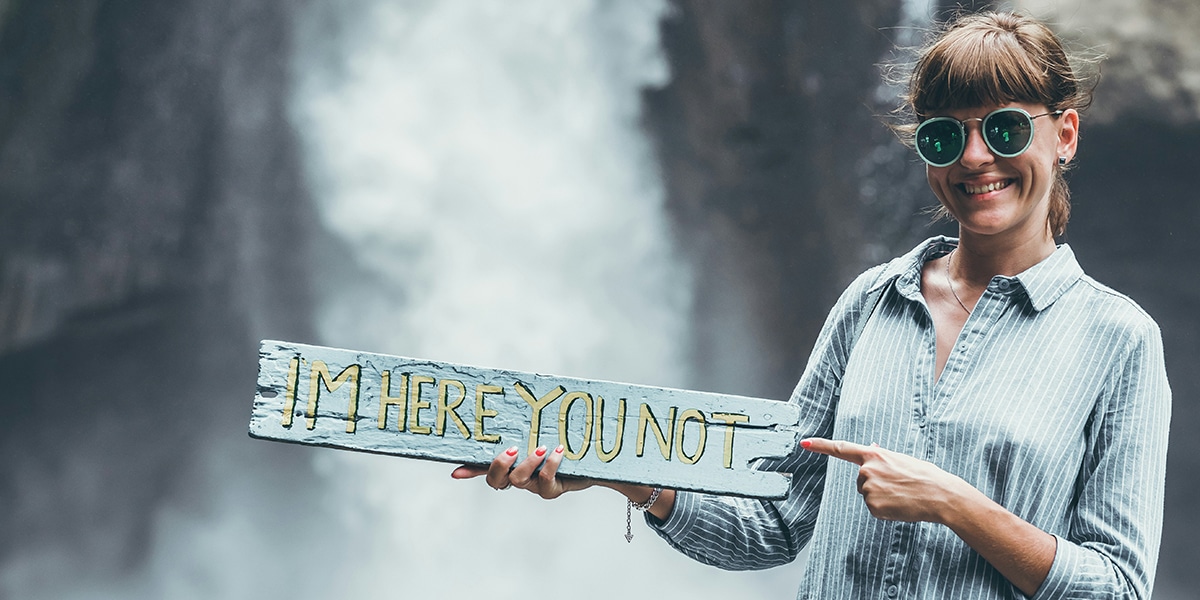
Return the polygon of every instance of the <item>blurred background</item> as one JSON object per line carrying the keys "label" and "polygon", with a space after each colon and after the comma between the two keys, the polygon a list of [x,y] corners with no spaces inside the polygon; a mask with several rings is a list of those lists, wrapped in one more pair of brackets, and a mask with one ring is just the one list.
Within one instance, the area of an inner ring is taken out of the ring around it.
{"label": "blurred background", "polygon": [[[882,83],[878,64],[896,60],[953,4],[914,0],[857,0],[853,2],[293,0],[0,0],[0,598],[431,598],[792,597],[803,563],[758,573],[724,573],[676,555],[640,522],[626,545],[623,497],[601,489],[551,502],[449,479],[449,465],[255,441],[247,437],[259,339],[272,338],[489,366],[786,399],[833,300],[855,274],[949,228],[922,212],[935,202],[916,157],[892,138],[878,119],[895,106],[896,89]],[[1108,53],[1096,103],[1084,119],[1068,241],[1089,274],[1138,300],[1162,325],[1175,404],[1157,600],[1195,598],[1200,485],[1198,394],[1200,199],[1188,177],[1200,155],[1200,5],[1191,0],[1034,0],[965,6],[1018,8],[1049,20],[1077,49]]]}

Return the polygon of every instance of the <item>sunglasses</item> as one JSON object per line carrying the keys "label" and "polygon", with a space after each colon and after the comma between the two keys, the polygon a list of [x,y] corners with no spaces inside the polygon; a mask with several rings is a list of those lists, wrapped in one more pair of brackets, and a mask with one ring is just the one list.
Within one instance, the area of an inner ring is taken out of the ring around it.
{"label": "sunglasses", "polygon": [[1028,149],[1032,142],[1034,131],[1033,120],[1044,116],[1058,116],[1064,112],[1059,110],[1033,116],[1024,110],[1015,107],[997,109],[982,118],[973,118],[962,121],[949,117],[935,117],[924,121],[916,129],[915,147],[920,157],[931,166],[940,167],[948,166],[958,161],[965,151],[966,139],[965,123],[969,121],[981,121],[981,130],[985,144],[996,156],[1010,158],[1020,155]]}

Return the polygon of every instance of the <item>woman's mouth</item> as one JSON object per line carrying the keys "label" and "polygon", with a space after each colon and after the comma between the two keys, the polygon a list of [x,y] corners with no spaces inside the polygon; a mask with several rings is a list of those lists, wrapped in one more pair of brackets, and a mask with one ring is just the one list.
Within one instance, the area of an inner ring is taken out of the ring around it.
{"label": "woman's mouth", "polygon": [[983,184],[976,184],[964,183],[957,185],[961,190],[970,195],[980,195],[1000,190],[1005,188],[1012,184],[1014,180],[1009,179]]}

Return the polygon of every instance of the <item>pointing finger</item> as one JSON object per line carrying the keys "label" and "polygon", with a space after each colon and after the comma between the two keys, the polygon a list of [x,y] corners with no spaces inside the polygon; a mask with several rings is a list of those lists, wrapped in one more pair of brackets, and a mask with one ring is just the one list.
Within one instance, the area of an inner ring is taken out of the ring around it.
{"label": "pointing finger", "polygon": [[866,453],[870,451],[869,447],[842,440],[835,441],[822,438],[808,438],[801,441],[801,446],[810,451],[826,455],[857,464],[861,466],[867,458]]}

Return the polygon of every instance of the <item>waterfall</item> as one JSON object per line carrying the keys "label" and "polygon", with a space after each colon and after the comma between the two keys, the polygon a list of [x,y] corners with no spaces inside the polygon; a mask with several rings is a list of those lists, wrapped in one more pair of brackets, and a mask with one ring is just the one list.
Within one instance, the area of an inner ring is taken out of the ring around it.
{"label": "waterfall", "polygon": [[[307,169],[322,220],[342,248],[319,263],[322,302],[317,316],[323,344],[490,366],[665,386],[686,386],[690,284],[687,268],[676,258],[653,152],[639,127],[641,89],[665,84],[669,76],[658,42],[658,23],[668,8],[664,2],[400,3],[367,0],[332,9],[315,7],[300,20],[300,39],[311,42],[297,53],[293,120],[305,146]],[[447,465],[329,452],[319,456],[331,504],[344,507],[345,524],[360,552],[344,575],[352,597],[466,597],[541,597],[561,593],[578,598],[610,598],[617,594],[705,597],[722,588],[734,593],[736,578],[713,581],[714,572],[680,558],[638,522],[634,545],[625,544],[624,497],[596,489],[547,503],[519,490],[497,494],[479,482],[451,482]]]}
{"label": "waterfall", "polygon": [[[306,145],[308,167],[323,222],[346,249],[346,254],[321,265],[324,299],[317,325],[328,343],[480,364],[679,385],[684,382],[682,349],[687,345],[688,277],[674,257],[653,155],[638,126],[640,88],[666,83],[666,64],[657,47],[657,23],[666,6],[642,3],[547,3],[516,8],[500,2],[448,5],[356,2],[358,17],[337,27],[333,52],[300,51],[296,64],[295,124]],[[309,23],[316,32],[331,22],[318,14]]]}

